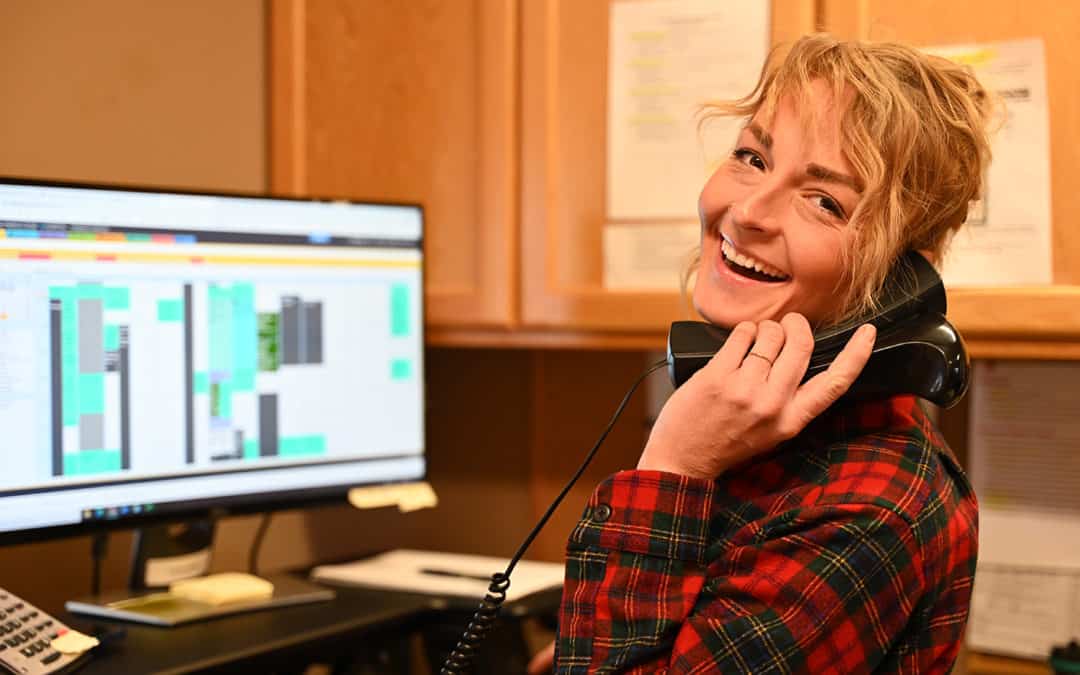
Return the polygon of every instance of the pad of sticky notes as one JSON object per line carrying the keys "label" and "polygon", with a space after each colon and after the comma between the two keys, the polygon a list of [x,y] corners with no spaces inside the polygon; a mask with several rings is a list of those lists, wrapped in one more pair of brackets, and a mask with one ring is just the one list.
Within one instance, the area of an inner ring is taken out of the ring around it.
{"label": "pad of sticky notes", "polygon": [[348,500],[353,507],[360,509],[377,508],[396,505],[402,513],[438,506],[438,498],[431,485],[425,481],[413,482],[359,487],[351,489],[348,494]]}
{"label": "pad of sticky notes", "polygon": [[170,586],[170,593],[181,598],[213,605],[256,601],[268,599],[273,595],[274,587],[272,583],[264,579],[245,573],[230,572],[215,574],[173,582]]}

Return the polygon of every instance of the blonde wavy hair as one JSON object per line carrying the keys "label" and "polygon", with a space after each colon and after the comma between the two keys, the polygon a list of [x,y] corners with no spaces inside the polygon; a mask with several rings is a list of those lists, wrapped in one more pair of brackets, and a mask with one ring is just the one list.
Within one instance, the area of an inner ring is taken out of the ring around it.
{"label": "blonde wavy hair", "polygon": [[[768,125],[781,99],[791,95],[798,103],[806,100],[811,81],[821,80],[831,86],[834,100],[845,104],[840,123],[841,148],[865,189],[848,225],[855,228],[853,245],[844,254],[845,273],[838,292],[837,312],[827,323],[836,324],[876,309],[875,299],[893,262],[905,251],[913,248],[928,254],[932,263],[939,265],[952,235],[966,220],[970,203],[979,198],[990,156],[989,128],[998,106],[968,68],[901,44],[841,41],[825,34],[811,34],[800,39],[785,51],[775,49],[765,64],[756,87],[745,97],[731,101],[713,101],[702,107],[699,123],[704,126],[711,118],[736,116],[747,120],[761,114]],[[798,105],[807,129],[818,112],[810,105]],[[699,250],[684,273],[684,290],[701,260]]]}

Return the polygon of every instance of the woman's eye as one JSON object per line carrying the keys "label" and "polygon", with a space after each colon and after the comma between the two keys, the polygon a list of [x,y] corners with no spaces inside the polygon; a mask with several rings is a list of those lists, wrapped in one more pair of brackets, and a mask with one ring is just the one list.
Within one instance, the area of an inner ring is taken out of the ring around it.
{"label": "woman's eye", "polygon": [[762,171],[766,169],[765,161],[754,151],[744,148],[739,148],[733,152],[732,156],[738,161],[742,163]]}
{"label": "woman's eye", "polygon": [[832,198],[826,195],[812,195],[811,200],[815,202],[818,207],[841,219],[845,217],[843,210],[837,202]]}

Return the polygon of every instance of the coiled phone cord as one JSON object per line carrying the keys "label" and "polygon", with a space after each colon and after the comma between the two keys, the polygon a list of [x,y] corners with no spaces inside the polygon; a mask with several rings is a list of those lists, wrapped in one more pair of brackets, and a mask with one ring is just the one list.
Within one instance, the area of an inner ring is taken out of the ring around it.
{"label": "coiled phone cord", "polygon": [[504,572],[492,574],[488,591],[457,644],[445,661],[439,675],[458,675],[470,672],[479,646],[493,627],[510,586],[510,576],[515,566],[565,497],[584,472],[611,431],[636,389],[649,375],[668,364],[665,358],[652,365],[640,375],[625,395],[608,424],[576,472],[548,508],[510,560]]}

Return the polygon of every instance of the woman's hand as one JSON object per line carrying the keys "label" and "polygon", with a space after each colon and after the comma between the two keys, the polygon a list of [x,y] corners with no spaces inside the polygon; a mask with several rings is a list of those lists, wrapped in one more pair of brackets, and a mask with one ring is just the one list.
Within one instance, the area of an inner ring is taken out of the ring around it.
{"label": "woman's hand", "polygon": [[780,322],[740,323],[710,362],[673,393],[660,412],[637,468],[666,471],[699,478],[714,478],[732,466],[792,438],[847,391],[868,361],[877,333],[869,323],[859,328],[827,370],[800,385],[814,347],[811,328],[802,314],[787,314]]}

